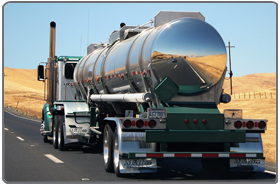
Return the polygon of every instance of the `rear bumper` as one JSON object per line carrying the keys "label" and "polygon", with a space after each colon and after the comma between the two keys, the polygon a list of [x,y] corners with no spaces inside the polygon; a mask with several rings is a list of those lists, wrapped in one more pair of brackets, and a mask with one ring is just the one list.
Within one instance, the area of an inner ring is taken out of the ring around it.
{"label": "rear bumper", "polygon": [[264,159],[263,154],[264,153],[243,153],[223,152],[216,152],[218,153],[208,152],[199,153],[189,152],[176,152],[178,153],[172,152],[156,152],[152,153],[129,153],[127,158],[129,159],[148,158],[158,158],[156,159],[163,158],[210,158],[214,159],[213,158],[237,159],[248,159],[246,158],[255,159]]}
{"label": "rear bumper", "polygon": [[163,143],[178,142],[188,142],[197,143],[201,142],[206,143],[245,143],[246,141],[246,132],[242,130],[241,131],[219,130],[168,130],[170,131],[164,130],[146,130],[146,142],[150,143],[151,142]]}

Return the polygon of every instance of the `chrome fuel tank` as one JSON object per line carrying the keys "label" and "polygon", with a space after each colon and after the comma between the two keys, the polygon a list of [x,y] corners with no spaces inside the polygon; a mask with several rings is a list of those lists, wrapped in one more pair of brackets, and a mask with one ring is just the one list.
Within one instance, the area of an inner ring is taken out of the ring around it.
{"label": "chrome fuel tank", "polygon": [[82,58],[76,67],[74,73],[74,79],[76,88],[82,94],[84,99],[87,95],[89,90],[91,90],[90,94],[109,94],[132,93],[138,93],[149,92],[166,76],[172,79],[179,87],[179,95],[189,95],[207,91],[213,87],[223,78],[226,68],[226,64],[227,58],[225,45],[219,33],[209,24],[201,20],[193,18],[180,18],[156,27],[151,27],[132,37],[121,41],[117,41],[113,44],[96,50]]}

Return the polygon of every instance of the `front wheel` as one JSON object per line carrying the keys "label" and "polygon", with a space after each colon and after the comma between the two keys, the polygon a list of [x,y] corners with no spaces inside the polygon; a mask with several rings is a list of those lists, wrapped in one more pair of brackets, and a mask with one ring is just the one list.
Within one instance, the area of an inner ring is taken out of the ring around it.
{"label": "front wheel", "polygon": [[58,116],[54,116],[53,123],[53,147],[56,149],[58,149],[58,142],[57,138],[58,134]]}
{"label": "front wheel", "polygon": [[64,137],[63,128],[63,116],[59,116],[58,127],[58,135],[57,140],[58,144],[58,148],[60,151],[64,151],[65,149]]}
{"label": "front wheel", "polygon": [[44,143],[47,143],[48,141],[48,136],[44,135],[43,138]]}
{"label": "front wheel", "polygon": [[113,172],[113,139],[113,133],[111,127],[107,124],[106,124],[104,129],[103,138],[103,152],[104,166],[106,171],[109,172]]}

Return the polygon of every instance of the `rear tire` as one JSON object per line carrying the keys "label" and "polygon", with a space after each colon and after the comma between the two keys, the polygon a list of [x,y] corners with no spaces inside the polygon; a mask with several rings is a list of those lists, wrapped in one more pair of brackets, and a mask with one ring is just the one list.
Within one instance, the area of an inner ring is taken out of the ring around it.
{"label": "rear tire", "polygon": [[59,119],[58,124],[58,137],[57,135],[58,148],[60,151],[64,151],[65,149],[64,137],[63,126],[63,116],[59,116],[58,119]]}
{"label": "rear tire", "polygon": [[56,149],[58,149],[58,139],[57,141],[58,133],[58,116],[54,116],[53,123],[53,147]]}
{"label": "rear tire", "polygon": [[114,163],[113,161],[114,165],[114,170],[117,177],[121,177],[123,174],[120,173],[120,166],[119,151],[118,136],[118,130],[116,126],[114,133],[114,138],[113,153]]}
{"label": "rear tire", "polygon": [[107,124],[106,124],[104,129],[103,140],[103,153],[104,165],[106,172],[113,172],[114,168],[113,167],[113,133],[111,127]]}

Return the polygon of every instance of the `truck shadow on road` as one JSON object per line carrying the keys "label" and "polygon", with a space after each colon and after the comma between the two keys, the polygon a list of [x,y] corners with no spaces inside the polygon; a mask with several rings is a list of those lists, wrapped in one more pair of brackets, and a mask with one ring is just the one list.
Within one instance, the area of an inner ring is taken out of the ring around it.
{"label": "truck shadow on road", "polygon": [[[276,181],[276,175],[268,173],[257,173],[253,176],[248,175],[239,173],[231,173],[229,174],[213,172],[205,172],[202,167],[200,159],[191,158],[193,159],[171,159],[159,160],[157,161],[158,167],[158,171],[155,173],[126,174],[121,177],[124,179],[131,179],[139,181],[156,180],[204,180],[221,180],[240,181],[238,180],[247,181],[255,181],[259,180],[264,181]],[[85,154],[95,154],[102,155],[102,145],[95,145],[79,147],[73,147],[66,149],[69,151],[76,151],[81,152]],[[107,174],[113,174],[112,172]]]}

